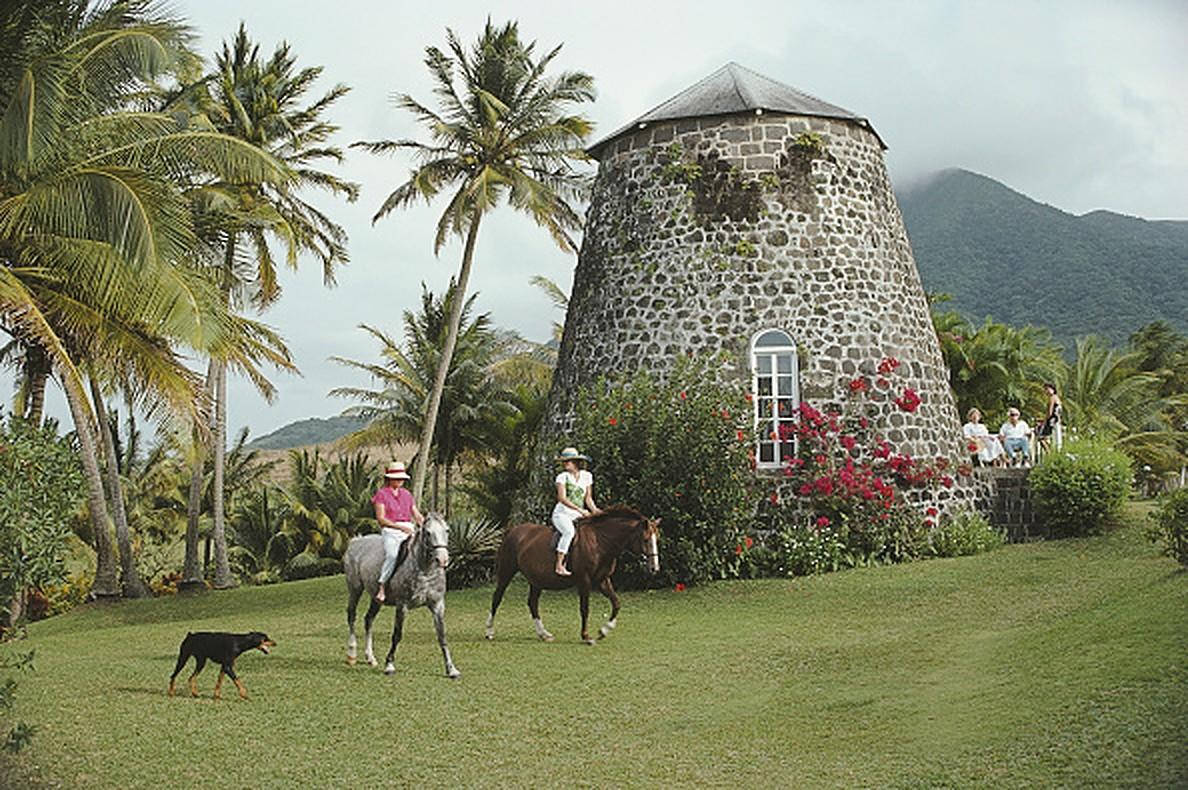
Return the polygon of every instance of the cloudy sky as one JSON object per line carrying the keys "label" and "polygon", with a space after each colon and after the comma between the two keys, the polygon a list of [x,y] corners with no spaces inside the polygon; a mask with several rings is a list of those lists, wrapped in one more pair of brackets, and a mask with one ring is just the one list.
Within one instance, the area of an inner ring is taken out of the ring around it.
{"label": "cloudy sky", "polygon": [[[407,114],[393,108],[391,94],[404,91],[428,103],[433,100],[423,58],[426,45],[444,46],[447,26],[469,43],[486,20],[518,19],[522,37],[545,49],[564,43],[557,67],[587,71],[594,77],[599,99],[586,112],[597,123],[596,140],[731,61],[869,118],[887,145],[887,166],[897,187],[944,167],[978,171],[1042,202],[1079,214],[1099,208],[1149,218],[1188,219],[1188,4],[1178,0],[1000,2],[849,0],[755,0],[743,3],[602,0],[598,2],[398,2],[394,0],[188,0],[171,5],[195,27],[208,58],[243,23],[265,52],[288,40],[300,65],[324,65],[322,89],[344,82],[352,91],[331,110],[344,147],[352,141],[422,136]],[[353,205],[316,199],[350,234],[350,260],[332,289],[323,288],[318,266],[309,261],[282,279],[284,298],[262,318],[286,336],[303,376],[276,375],[279,397],[269,406],[245,382],[230,383],[229,426],[248,426],[256,437],[300,418],[335,415],[351,404],[326,395],[335,386],[371,386],[365,378],[327,360],[333,355],[374,362],[378,348],[356,325],[367,322],[399,337],[402,311],[418,304],[422,281],[439,294],[460,260],[458,244],[432,255],[433,228],[442,205],[419,206],[371,224],[373,211],[408,172],[410,162],[350,151],[340,173],[362,185],[361,199]],[[575,262],[527,219],[504,208],[481,229],[472,284],[480,310],[490,312],[495,323],[543,341],[558,313],[528,279],[540,273],[568,288]]]}

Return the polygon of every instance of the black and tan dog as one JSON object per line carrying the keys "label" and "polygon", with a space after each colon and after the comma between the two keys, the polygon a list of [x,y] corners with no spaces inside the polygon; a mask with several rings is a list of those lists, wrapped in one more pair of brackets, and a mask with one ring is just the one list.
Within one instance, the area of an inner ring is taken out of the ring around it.
{"label": "black and tan dog", "polygon": [[276,643],[261,631],[239,634],[220,632],[189,632],[181,644],[176,667],[170,678],[168,693],[171,698],[175,692],[175,679],[192,655],[196,660],[196,666],[189,679],[189,685],[192,696],[197,697],[198,693],[195,678],[202,670],[208,659],[221,665],[220,673],[214,689],[213,699],[219,699],[224,675],[230,678],[237,688],[241,698],[247,699],[247,690],[234,672],[233,664],[237,656],[248,650],[257,649],[266,654]]}

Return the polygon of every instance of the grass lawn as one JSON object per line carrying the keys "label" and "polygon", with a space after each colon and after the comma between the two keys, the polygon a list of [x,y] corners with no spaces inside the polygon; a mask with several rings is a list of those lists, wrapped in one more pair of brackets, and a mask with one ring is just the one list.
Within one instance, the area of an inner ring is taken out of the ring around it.
{"label": "grass lawn", "polygon": [[[451,592],[447,621],[461,680],[446,680],[427,611],[410,614],[394,677],[345,663],[344,582],[338,577],[185,597],[87,607],[33,626],[19,649],[36,648],[36,672],[19,677],[16,716],[40,726],[31,747],[6,765],[0,785],[83,787],[377,787],[382,785],[589,786],[1171,787],[1188,785],[1188,575],[1128,527],[1099,538],[1004,547],[990,554],[786,580],[728,582],[695,589],[626,594],[618,630],[594,648],[579,643],[576,595],[545,593],[542,616],[559,641],[548,645],[535,640],[519,583],[513,586],[500,611],[494,643],[481,638],[491,588]],[[187,630],[264,630],[279,642],[272,655],[244,654],[236,665],[253,699],[240,701],[229,683],[217,704],[208,697],[218,671],[209,666],[199,678],[204,698],[164,695],[179,643]],[[393,620],[388,609],[379,619],[381,660]]]}

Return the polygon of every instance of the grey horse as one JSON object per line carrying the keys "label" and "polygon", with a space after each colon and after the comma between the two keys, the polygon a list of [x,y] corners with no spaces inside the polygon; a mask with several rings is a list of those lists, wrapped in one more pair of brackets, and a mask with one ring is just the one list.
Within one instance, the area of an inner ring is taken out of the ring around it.
{"label": "grey horse", "polygon": [[[386,661],[385,674],[394,674],[394,656],[401,637],[404,619],[409,608],[423,606],[429,608],[433,615],[437,638],[443,654],[447,677],[456,678],[461,674],[452,661],[446,638],[444,617],[446,584],[445,569],[448,563],[448,525],[439,514],[430,512],[419,530],[406,541],[408,551],[387,582],[384,605],[397,606],[391,645]],[[350,632],[347,647],[347,663],[356,664],[357,648],[355,625],[357,605],[362,594],[367,593],[370,605],[365,617],[365,654],[368,665],[377,665],[373,650],[372,625],[382,605],[374,599],[384,555],[381,535],[372,534],[353,538],[350,542],[343,559],[348,592],[347,618]]]}

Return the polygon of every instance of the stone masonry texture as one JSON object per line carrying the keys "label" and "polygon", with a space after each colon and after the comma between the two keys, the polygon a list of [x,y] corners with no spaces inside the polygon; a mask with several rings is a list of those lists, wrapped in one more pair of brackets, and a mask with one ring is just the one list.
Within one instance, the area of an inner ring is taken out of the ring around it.
{"label": "stone masonry texture", "polygon": [[[860,373],[875,379],[878,361],[889,356],[901,361],[893,386],[915,388],[923,402],[913,414],[886,403],[876,417],[877,430],[898,450],[920,458],[965,460],[959,421],[926,300],[884,162],[881,142],[867,127],[851,121],[792,115],[750,113],[662,122],[621,135],[602,146],[548,408],[541,438],[541,479],[532,484],[547,490],[551,467],[547,461],[564,442],[578,391],[601,376],[645,370],[662,377],[680,354],[717,354],[722,360],[722,376],[750,386],[750,341],[763,329],[787,331],[798,348],[801,398],[819,408],[844,402],[847,382]],[[975,481],[960,478],[957,486],[928,497],[944,510],[987,498]]]}

